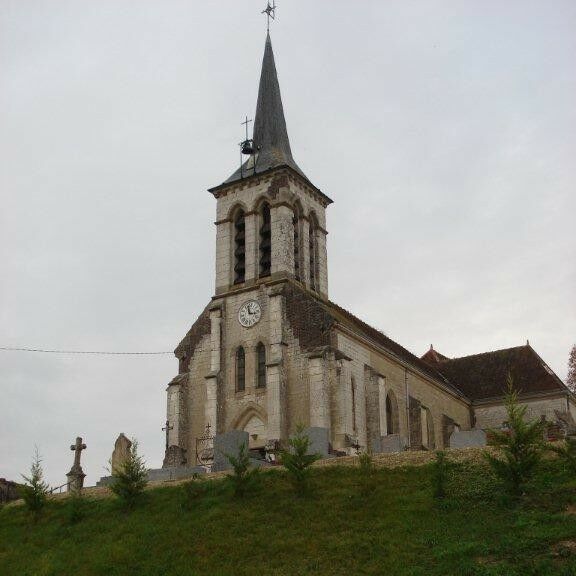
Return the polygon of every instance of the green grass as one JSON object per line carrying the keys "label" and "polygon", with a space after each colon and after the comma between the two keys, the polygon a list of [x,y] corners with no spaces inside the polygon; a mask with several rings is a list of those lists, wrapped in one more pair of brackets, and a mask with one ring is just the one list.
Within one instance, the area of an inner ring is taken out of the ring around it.
{"label": "green grass", "polygon": [[520,504],[503,499],[489,471],[477,465],[458,465],[452,469],[448,498],[440,502],[432,498],[431,467],[377,470],[378,485],[376,491],[361,497],[359,469],[338,467],[314,469],[312,494],[302,498],[295,496],[285,474],[275,471],[263,475],[259,489],[243,499],[234,499],[228,483],[214,480],[207,491],[194,499],[191,511],[182,508],[182,488],[169,487],[148,491],[133,513],[125,513],[114,499],[86,501],[84,518],[72,525],[66,502],[52,501],[41,519],[35,524],[21,507],[9,507],[0,511],[0,572],[1,576],[134,575],[142,576],[223,575],[391,575],[523,576],[538,575],[576,576],[576,516],[565,512],[567,505],[576,503],[576,481],[555,462],[546,462]]}

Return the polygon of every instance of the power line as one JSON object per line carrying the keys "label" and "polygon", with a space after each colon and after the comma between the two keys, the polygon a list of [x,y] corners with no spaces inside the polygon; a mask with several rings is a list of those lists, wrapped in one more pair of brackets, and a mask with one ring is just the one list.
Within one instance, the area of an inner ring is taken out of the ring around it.
{"label": "power line", "polygon": [[0,351],[32,352],[42,353],[61,354],[90,355],[136,355],[140,356],[147,355],[163,355],[174,354],[170,351],[150,352],[124,352],[102,351],[89,351],[67,350],[53,350],[19,347],[0,347]]}

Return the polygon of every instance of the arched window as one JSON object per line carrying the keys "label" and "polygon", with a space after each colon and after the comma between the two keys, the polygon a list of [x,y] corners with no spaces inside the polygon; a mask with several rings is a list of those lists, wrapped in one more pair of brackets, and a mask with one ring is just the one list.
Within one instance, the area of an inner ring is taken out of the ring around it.
{"label": "arched window", "polygon": [[392,403],[389,395],[386,398],[386,414],[387,430],[387,434],[394,434],[393,417],[392,407]]}
{"label": "arched window", "polygon": [[234,284],[243,283],[245,280],[245,217],[244,213],[241,209],[234,219]]}
{"label": "arched window", "polygon": [[354,377],[352,377],[351,382],[352,409],[352,422],[353,430],[354,434],[357,430],[356,413],[356,385]]}
{"label": "arched window", "polygon": [[270,276],[271,272],[271,225],[270,206],[265,202],[260,209],[259,252],[259,277],[265,277]]}
{"label": "arched window", "polygon": [[257,382],[256,384],[257,388],[266,388],[266,350],[264,344],[259,343],[256,350],[257,354]]}
{"label": "arched window", "polygon": [[309,257],[310,279],[310,288],[313,290],[317,290],[317,284],[318,280],[317,275],[317,244],[316,237],[317,225],[315,215],[311,214],[309,222]]}
{"label": "arched window", "polygon": [[301,281],[300,251],[300,224],[301,226],[300,210],[298,206],[295,206],[294,211],[293,221],[294,239],[294,267],[295,279]]}
{"label": "arched window", "polygon": [[399,423],[399,417],[398,404],[394,393],[390,390],[386,398],[386,434],[398,434],[400,426]]}
{"label": "arched window", "polygon": [[245,352],[243,347],[239,347],[236,352],[236,391],[240,392],[245,390]]}

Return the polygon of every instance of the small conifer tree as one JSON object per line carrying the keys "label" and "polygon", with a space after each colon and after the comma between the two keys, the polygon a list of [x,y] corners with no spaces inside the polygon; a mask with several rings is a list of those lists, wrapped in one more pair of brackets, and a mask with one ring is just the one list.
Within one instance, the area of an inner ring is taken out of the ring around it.
{"label": "small conifer tree", "polygon": [[372,454],[368,451],[360,453],[358,461],[360,480],[359,489],[361,496],[366,497],[373,493],[377,489],[376,469],[374,463]]}
{"label": "small conifer tree", "polygon": [[576,345],[574,345],[570,352],[568,364],[568,371],[566,383],[567,386],[573,394],[576,394]]}
{"label": "small conifer tree", "polygon": [[486,453],[485,457],[510,494],[516,497],[521,495],[524,485],[533,476],[540,461],[545,446],[544,437],[545,422],[541,420],[527,421],[526,416],[527,406],[520,406],[518,399],[518,393],[514,388],[512,377],[508,375],[508,388],[505,399],[508,422],[508,430],[491,430],[492,444],[501,449],[501,457]]}
{"label": "small conifer tree", "polygon": [[73,490],[75,491],[70,492],[67,500],[66,511],[66,517],[69,524],[76,524],[83,520],[86,514],[86,503],[82,495],[81,491]]}
{"label": "small conifer tree", "polygon": [[246,443],[242,443],[239,448],[238,457],[225,454],[233,468],[233,473],[228,476],[228,481],[232,484],[234,491],[234,495],[239,498],[244,497],[247,493],[255,484],[259,472],[258,468],[251,467],[249,453]]}
{"label": "small conifer tree", "polygon": [[36,520],[39,517],[46,503],[49,486],[43,479],[43,471],[41,463],[42,461],[37,446],[35,452],[30,471],[30,477],[22,475],[27,484],[20,487],[20,491],[26,507],[34,516]]}
{"label": "small conifer tree", "polygon": [[560,459],[566,466],[571,472],[576,473],[576,438],[572,437],[566,437],[564,444],[550,447],[550,450],[556,453]]}
{"label": "small conifer tree", "polygon": [[207,492],[208,482],[204,480],[199,480],[197,475],[180,486],[180,504],[182,509],[186,511],[193,511],[197,506],[199,501]]}
{"label": "small conifer tree", "polygon": [[289,449],[280,451],[280,462],[286,469],[297,494],[302,496],[309,492],[309,479],[311,472],[310,468],[314,462],[321,458],[319,454],[309,454],[310,441],[301,425],[297,427],[296,434],[288,440]]}
{"label": "small conifer tree", "polygon": [[446,453],[443,451],[436,451],[436,459],[433,465],[433,472],[432,476],[433,492],[434,498],[439,499],[444,499],[447,495],[447,487],[449,468],[449,464],[446,457]]}
{"label": "small conifer tree", "polygon": [[133,509],[141,496],[147,484],[147,471],[143,457],[138,454],[138,443],[136,439],[133,439],[128,456],[123,465],[112,470],[113,481],[110,487],[112,491],[120,500],[128,510]]}

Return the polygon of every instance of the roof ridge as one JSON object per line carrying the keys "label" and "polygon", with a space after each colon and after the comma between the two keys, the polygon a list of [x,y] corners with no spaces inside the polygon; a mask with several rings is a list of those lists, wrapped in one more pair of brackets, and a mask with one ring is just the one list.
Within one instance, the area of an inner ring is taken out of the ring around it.
{"label": "roof ridge", "polygon": [[[430,365],[406,348],[388,336],[383,332],[367,323],[349,311],[330,300],[321,298],[319,295],[313,294],[320,304],[333,308],[350,317],[354,321],[360,324],[359,329],[365,328],[374,333],[365,335],[374,340],[384,348],[400,357],[400,359],[448,386],[453,391],[462,396],[467,397],[458,386],[450,381],[441,371]],[[404,359],[401,355],[407,355]]]}
{"label": "roof ridge", "polygon": [[513,350],[528,349],[533,350],[531,346],[526,344],[524,345],[516,346],[494,350],[463,356],[458,357],[448,358],[449,362],[481,356],[493,354],[500,352],[504,352]]}

